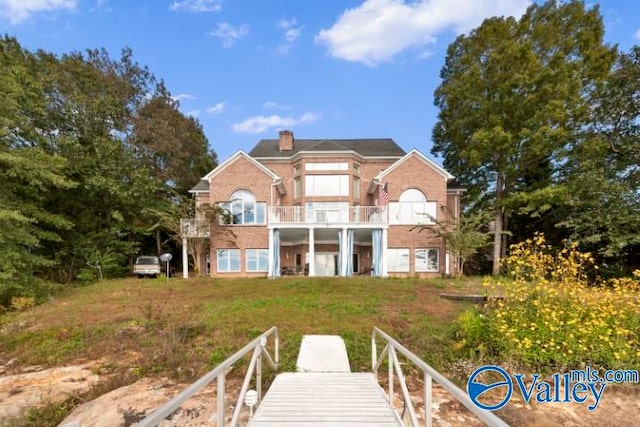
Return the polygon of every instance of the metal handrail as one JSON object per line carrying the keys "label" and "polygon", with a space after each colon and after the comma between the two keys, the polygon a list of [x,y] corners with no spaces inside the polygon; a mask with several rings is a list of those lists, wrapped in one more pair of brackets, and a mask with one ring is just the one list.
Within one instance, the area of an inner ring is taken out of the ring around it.
{"label": "metal handrail", "polygon": [[[432,427],[432,380],[436,380],[440,385],[482,421],[491,427],[509,427],[506,423],[494,414],[480,408],[473,404],[468,395],[445,377],[379,328],[374,327],[372,334],[372,371],[376,376],[386,355],[388,362],[388,399],[393,409],[393,375],[394,369],[398,378],[406,408],[408,411],[412,426],[417,427],[418,422],[415,410],[398,359],[396,351],[400,352],[406,359],[410,361],[422,371],[424,376],[425,426]],[[378,335],[387,343],[378,358],[376,341]]]}
{"label": "metal handrail", "polygon": [[[217,378],[217,387],[216,391],[217,399],[217,426],[224,426],[224,402],[225,376],[228,369],[252,350],[253,354],[234,410],[230,425],[235,426],[237,422],[244,397],[250,383],[254,370],[256,370],[256,384],[258,396],[258,405],[262,398],[261,388],[262,374],[262,356],[264,355],[270,365],[277,370],[279,359],[279,341],[277,327],[273,326],[215,368],[203,376],[165,404],[142,420],[137,426],[142,427],[152,427],[157,425],[175,411],[188,399]],[[273,335],[274,339],[274,358],[269,354],[266,348],[268,338]]]}

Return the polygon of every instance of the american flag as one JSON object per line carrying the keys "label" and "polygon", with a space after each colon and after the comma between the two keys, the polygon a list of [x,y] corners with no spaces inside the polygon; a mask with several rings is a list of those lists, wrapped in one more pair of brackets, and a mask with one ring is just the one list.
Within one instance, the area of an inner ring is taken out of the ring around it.
{"label": "american flag", "polygon": [[377,204],[379,207],[383,207],[387,205],[389,201],[388,187],[388,183],[386,181],[384,185],[379,191],[379,196],[378,194]]}

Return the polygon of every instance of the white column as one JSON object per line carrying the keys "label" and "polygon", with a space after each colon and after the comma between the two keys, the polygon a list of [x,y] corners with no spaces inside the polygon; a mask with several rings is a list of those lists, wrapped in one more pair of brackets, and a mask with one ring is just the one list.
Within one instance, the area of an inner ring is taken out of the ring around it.
{"label": "white column", "polygon": [[382,269],[381,273],[382,277],[388,277],[388,261],[387,257],[388,235],[388,229],[383,227],[382,232],[382,246],[381,250],[382,264]]}
{"label": "white column", "polygon": [[309,261],[308,259],[309,265],[309,276],[315,276],[315,249],[314,228],[310,228],[309,231]]}
{"label": "white column", "polygon": [[340,276],[347,276],[347,270],[348,250],[347,246],[348,240],[348,236],[347,229],[343,228],[340,235],[341,241],[342,253],[340,254],[341,258],[341,267]]}
{"label": "white column", "polygon": [[182,242],[182,262],[183,278],[186,278],[185,279],[189,277],[188,264],[188,242],[186,237],[183,237]]}
{"label": "white column", "polygon": [[273,245],[274,243],[274,229],[269,227],[268,234],[268,277],[275,277],[275,270],[274,272],[275,266],[273,261],[274,249]]}
{"label": "white column", "polygon": [[450,275],[451,273],[450,263],[451,259],[449,252],[446,252],[445,257],[445,273],[446,275]]}

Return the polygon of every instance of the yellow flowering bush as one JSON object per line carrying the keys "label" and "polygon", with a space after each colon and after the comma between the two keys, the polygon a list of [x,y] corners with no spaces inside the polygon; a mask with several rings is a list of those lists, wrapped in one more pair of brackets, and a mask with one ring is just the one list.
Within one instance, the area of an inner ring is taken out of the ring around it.
{"label": "yellow flowering bush", "polygon": [[[640,304],[638,292],[640,288],[640,271],[635,271],[633,277],[612,280],[596,284],[587,272],[597,270],[591,254],[578,252],[577,243],[567,244],[565,248],[554,253],[546,243],[543,234],[536,234],[534,238],[513,246],[504,263],[510,278],[505,284],[492,279],[485,283],[491,295],[503,295],[503,298],[493,298],[483,310],[474,312],[478,319],[472,319],[473,314],[468,312],[459,319],[461,346],[481,351],[487,355],[537,368],[570,369],[588,365],[611,369],[640,367]],[[479,318],[483,326],[482,334],[477,331]]]}

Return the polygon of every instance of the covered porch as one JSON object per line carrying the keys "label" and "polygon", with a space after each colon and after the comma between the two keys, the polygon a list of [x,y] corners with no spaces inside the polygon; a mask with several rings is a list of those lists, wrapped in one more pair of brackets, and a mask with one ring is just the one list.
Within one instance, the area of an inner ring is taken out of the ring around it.
{"label": "covered porch", "polygon": [[386,254],[387,242],[387,226],[356,225],[351,224],[347,226],[309,226],[305,227],[286,225],[269,228],[269,263],[268,276],[273,278],[285,275],[333,276],[351,277],[357,275],[370,275],[383,278],[387,276]]}

